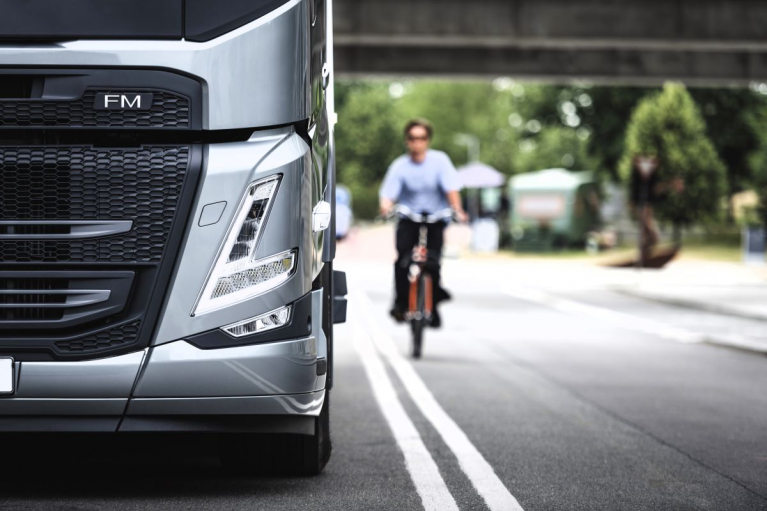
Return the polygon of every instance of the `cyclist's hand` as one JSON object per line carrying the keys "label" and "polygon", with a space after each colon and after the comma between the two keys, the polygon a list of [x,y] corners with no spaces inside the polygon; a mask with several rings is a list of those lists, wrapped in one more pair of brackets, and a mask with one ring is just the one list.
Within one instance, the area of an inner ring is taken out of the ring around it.
{"label": "cyclist's hand", "polygon": [[468,223],[469,219],[469,218],[465,211],[461,210],[457,210],[454,212],[456,220],[460,223],[464,224]]}
{"label": "cyclist's hand", "polygon": [[379,208],[380,214],[382,218],[387,219],[391,217],[395,207],[395,201],[385,197],[381,197],[379,203]]}

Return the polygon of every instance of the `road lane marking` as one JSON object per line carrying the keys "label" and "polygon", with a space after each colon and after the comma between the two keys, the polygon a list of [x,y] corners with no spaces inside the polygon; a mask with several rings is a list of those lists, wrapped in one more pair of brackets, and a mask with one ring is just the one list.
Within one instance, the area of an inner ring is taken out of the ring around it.
{"label": "road lane marking", "polygon": [[425,445],[420,435],[400,402],[393,385],[385,369],[384,364],[374,346],[369,334],[355,321],[355,334],[354,345],[361,359],[374,394],[380,408],[405,459],[406,466],[426,511],[458,511],[458,507],[438,469],[437,465]]}
{"label": "road lane marking", "polygon": [[404,358],[391,338],[379,328],[372,314],[372,303],[365,293],[360,292],[355,297],[366,324],[372,333],[373,342],[380,352],[392,367],[415,404],[440,435],[445,443],[457,458],[461,468],[491,511],[523,511],[523,509],[498,477],[491,466],[456,423],[441,407],[408,360]]}
{"label": "road lane marking", "polygon": [[542,305],[572,315],[583,316],[615,323],[624,328],[658,336],[678,342],[685,343],[700,343],[706,341],[705,336],[700,334],[629,314],[554,296],[538,289],[516,287],[504,290],[508,296]]}

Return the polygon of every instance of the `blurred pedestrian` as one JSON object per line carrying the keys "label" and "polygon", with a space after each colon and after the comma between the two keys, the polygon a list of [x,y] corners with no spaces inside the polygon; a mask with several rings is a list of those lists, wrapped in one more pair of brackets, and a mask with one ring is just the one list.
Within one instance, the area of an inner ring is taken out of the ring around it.
{"label": "blurred pedestrian", "polygon": [[[630,198],[632,210],[638,221],[641,232],[641,244],[640,248],[642,265],[646,265],[653,254],[653,250],[658,244],[660,240],[660,234],[654,216],[654,207],[667,199],[670,193],[683,193],[685,188],[684,182],[680,177],[669,180],[660,180],[656,168],[649,172],[642,172],[638,158],[633,165],[630,186]],[[657,159],[653,162],[657,167]]]}

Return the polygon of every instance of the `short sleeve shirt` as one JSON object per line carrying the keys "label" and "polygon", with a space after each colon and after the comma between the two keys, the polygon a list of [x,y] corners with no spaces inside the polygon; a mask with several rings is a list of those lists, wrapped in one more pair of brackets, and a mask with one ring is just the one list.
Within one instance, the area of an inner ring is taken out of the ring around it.
{"label": "short sleeve shirt", "polygon": [[453,191],[459,191],[461,187],[457,172],[448,155],[443,152],[429,149],[423,162],[417,163],[412,160],[409,155],[404,155],[396,159],[389,168],[380,189],[379,196],[383,198],[389,199],[409,208],[414,212],[432,214],[450,207],[446,194]]}

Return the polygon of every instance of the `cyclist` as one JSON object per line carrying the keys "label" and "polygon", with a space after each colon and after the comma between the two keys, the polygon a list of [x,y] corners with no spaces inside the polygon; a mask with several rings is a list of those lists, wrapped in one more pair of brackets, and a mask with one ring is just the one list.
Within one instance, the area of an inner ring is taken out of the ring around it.
{"label": "cyclist", "polygon": [[[433,214],[450,206],[460,222],[465,222],[467,217],[462,207],[459,192],[461,187],[455,167],[447,154],[429,148],[434,130],[428,121],[416,119],[407,123],[404,131],[408,153],[399,157],[390,165],[379,192],[380,210],[381,216],[389,216],[396,202],[419,214]],[[401,218],[398,223],[396,238],[397,260],[394,265],[395,301],[390,313],[397,322],[404,321],[407,308],[409,287],[407,261],[413,249],[418,242],[419,225],[406,218]],[[428,226],[427,247],[439,261],[443,245],[445,221]],[[442,324],[436,307],[439,302],[449,299],[449,295],[440,285],[440,268],[433,268],[432,273],[434,285],[434,308],[431,326],[437,328]]]}

